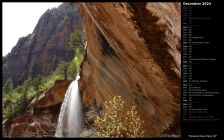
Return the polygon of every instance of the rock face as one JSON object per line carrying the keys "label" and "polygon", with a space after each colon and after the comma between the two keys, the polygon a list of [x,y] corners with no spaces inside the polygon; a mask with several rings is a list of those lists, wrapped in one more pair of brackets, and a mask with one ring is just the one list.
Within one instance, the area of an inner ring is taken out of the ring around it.
{"label": "rock face", "polygon": [[38,115],[25,115],[17,117],[12,120],[11,127],[9,134],[9,137],[15,138],[16,137],[54,137],[55,132],[56,128],[56,123],[58,115],[59,114],[40,114]]}
{"label": "rock face", "polygon": [[37,108],[43,108],[56,105],[62,102],[63,102],[64,97],[68,87],[72,81],[68,80],[57,80],[51,88],[42,94],[38,97],[33,99],[29,105],[28,107]]}
{"label": "rock face", "polygon": [[3,122],[4,137],[54,137],[58,118],[58,116],[60,112],[61,104],[63,101],[67,89],[71,82],[70,80],[57,80],[53,86],[47,91],[42,94],[38,97],[32,100],[28,107],[29,109],[33,108],[33,113],[31,114],[26,115],[26,114],[18,116],[10,120],[5,119]]}
{"label": "rock face", "polygon": [[54,71],[57,65],[61,60],[66,60],[64,61],[71,60],[74,56],[74,50],[69,43],[69,38],[71,33],[77,28],[81,28],[81,24],[82,22],[81,17],[78,10],[78,6],[75,6],[74,8],[67,3],[65,3],[56,8],[48,10],[42,15],[33,31],[33,33],[19,39],[16,45],[8,55],[3,58],[3,85],[10,76],[13,80],[15,86],[21,83],[29,77],[27,76],[36,77],[38,74],[43,75],[49,75],[53,71]]}
{"label": "rock face", "polygon": [[168,131],[172,133],[180,134],[180,117],[181,79],[181,67],[180,63],[181,57],[181,47],[180,43],[181,37],[181,11],[180,3],[150,3],[81,3],[81,12],[83,16],[87,41],[88,44],[85,57],[81,67],[79,85],[82,95],[83,104],[87,108],[95,107],[100,109],[105,100],[109,100],[116,95],[121,95],[125,101],[131,105],[136,105],[139,112],[144,121],[144,127],[146,132],[146,136],[158,136]]}

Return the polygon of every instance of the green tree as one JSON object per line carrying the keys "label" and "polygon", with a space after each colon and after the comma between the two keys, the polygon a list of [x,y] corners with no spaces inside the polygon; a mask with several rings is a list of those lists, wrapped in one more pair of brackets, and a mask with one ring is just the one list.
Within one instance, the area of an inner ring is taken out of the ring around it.
{"label": "green tree", "polygon": [[30,87],[30,85],[31,87],[33,82],[31,77],[27,77],[29,78],[24,82],[22,88],[23,86],[22,92],[23,90],[23,93],[27,94]]}
{"label": "green tree", "polygon": [[5,111],[6,116],[11,116],[11,115],[13,111],[12,95],[13,87],[13,83],[12,78],[9,78],[6,82],[3,88],[3,108],[7,108],[6,113]]}
{"label": "green tree", "polygon": [[43,84],[43,80],[44,80],[42,76],[40,75],[37,76],[37,77],[33,79],[32,83],[35,91],[36,91],[37,95],[38,95],[42,92],[41,89]]}
{"label": "green tree", "polygon": [[84,40],[82,32],[80,29],[77,29],[76,31],[71,34],[69,40],[71,44],[74,48],[79,47],[85,48],[84,47]]}
{"label": "green tree", "polygon": [[68,70],[67,68],[68,78],[70,80],[74,80],[78,71],[77,68],[76,64],[73,62],[73,59],[70,63],[69,61]]}
{"label": "green tree", "polygon": [[20,113],[24,113],[26,110],[26,108],[29,102],[28,103],[28,98],[29,90],[32,86],[32,82],[33,82],[31,77],[28,77],[28,78],[24,83],[22,87],[21,92],[23,94],[21,94],[19,102],[21,106]]}
{"label": "green tree", "polygon": [[61,75],[65,81],[66,80],[68,79],[68,70],[70,62],[61,61],[58,65],[55,71],[54,75],[59,75],[60,76]]}
{"label": "green tree", "polygon": [[70,39],[69,40],[71,44],[74,48],[75,52],[75,56],[73,60],[70,63],[68,69],[68,74],[69,79],[75,79],[75,77],[78,72],[82,61],[83,61],[85,50],[85,46],[84,44],[85,40],[82,30],[81,32],[81,28],[78,29],[70,35]]}
{"label": "green tree", "polygon": [[13,88],[13,83],[12,78],[9,78],[6,82],[3,88],[3,94],[10,94],[12,92]]}

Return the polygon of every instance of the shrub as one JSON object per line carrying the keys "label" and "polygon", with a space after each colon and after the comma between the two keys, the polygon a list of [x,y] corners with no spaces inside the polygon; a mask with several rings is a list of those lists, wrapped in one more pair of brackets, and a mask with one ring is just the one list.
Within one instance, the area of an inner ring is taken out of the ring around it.
{"label": "shrub", "polygon": [[96,136],[97,137],[143,137],[144,133],[142,126],[143,122],[140,118],[140,116],[137,111],[135,106],[132,106],[131,108],[126,105],[125,104],[121,97],[122,96],[116,96],[110,101],[106,101],[104,105],[105,109],[105,111],[104,115],[100,116],[97,117],[94,123],[97,129]]}

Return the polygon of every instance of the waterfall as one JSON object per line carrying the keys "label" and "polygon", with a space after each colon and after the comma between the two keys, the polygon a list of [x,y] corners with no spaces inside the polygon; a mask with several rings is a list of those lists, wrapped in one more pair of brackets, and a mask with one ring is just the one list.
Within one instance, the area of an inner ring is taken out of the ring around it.
{"label": "waterfall", "polygon": [[62,104],[58,120],[58,122],[55,135],[57,137],[79,137],[82,127],[83,124],[81,100],[78,86],[78,82],[79,76],[77,76],[75,80],[70,84],[66,92],[64,100]]}

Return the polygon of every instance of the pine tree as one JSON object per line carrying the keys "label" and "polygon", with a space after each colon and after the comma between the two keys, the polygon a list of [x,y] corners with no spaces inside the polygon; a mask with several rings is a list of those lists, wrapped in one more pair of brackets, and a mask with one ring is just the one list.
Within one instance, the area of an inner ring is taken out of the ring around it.
{"label": "pine tree", "polygon": [[12,78],[9,78],[6,82],[3,88],[3,94],[10,94],[12,92],[13,88],[13,83]]}
{"label": "pine tree", "polygon": [[32,83],[34,87],[34,89],[37,93],[37,95],[39,95],[41,91],[41,89],[43,82],[43,77],[40,75],[39,75],[35,78],[34,78]]}
{"label": "pine tree", "polygon": [[71,44],[74,48],[80,47],[84,48],[84,41],[82,33],[80,30],[81,29],[77,29],[76,31],[71,34],[69,40]]}
{"label": "pine tree", "polygon": [[7,116],[11,116],[11,115],[13,111],[12,95],[13,87],[13,83],[12,78],[9,78],[6,82],[3,88],[3,107],[6,108],[7,106],[6,114]]}

